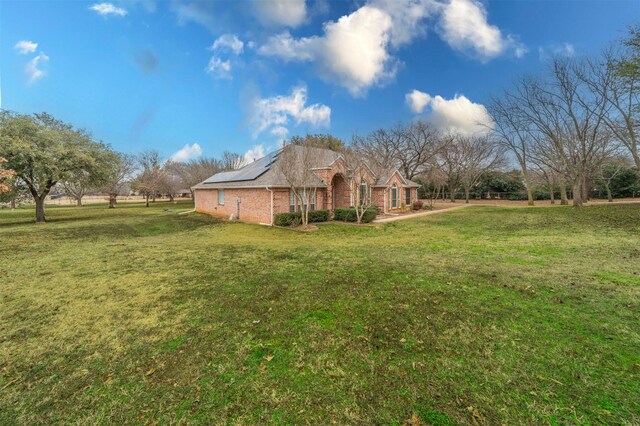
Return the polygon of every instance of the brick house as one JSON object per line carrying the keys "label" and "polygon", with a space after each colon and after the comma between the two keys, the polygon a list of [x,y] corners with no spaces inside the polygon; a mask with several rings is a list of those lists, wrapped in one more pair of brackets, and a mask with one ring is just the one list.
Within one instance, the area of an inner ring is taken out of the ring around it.
{"label": "brick house", "polygon": [[[193,187],[196,211],[227,218],[234,217],[242,221],[273,225],[274,214],[299,210],[300,208],[285,177],[276,165],[282,150],[278,150],[237,170],[218,173]],[[369,167],[363,167],[359,170],[347,170],[345,161],[341,154],[332,150],[289,145],[283,149],[311,150],[312,166],[313,175],[317,178],[315,194],[311,197],[311,210],[319,210],[353,206],[355,190],[361,190],[361,199],[375,205],[383,212],[399,210],[417,200],[417,189],[419,185],[403,177],[399,170],[390,170],[381,172],[376,175]]]}

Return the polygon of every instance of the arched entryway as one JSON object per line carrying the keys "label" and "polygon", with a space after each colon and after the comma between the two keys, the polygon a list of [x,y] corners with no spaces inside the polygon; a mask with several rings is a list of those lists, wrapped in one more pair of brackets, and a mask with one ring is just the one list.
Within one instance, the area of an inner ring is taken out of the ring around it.
{"label": "arched entryway", "polygon": [[332,177],[329,198],[331,201],[331,209],[349,207],[350,205],[350,193],[348,184],[342,174],[338,173]]}

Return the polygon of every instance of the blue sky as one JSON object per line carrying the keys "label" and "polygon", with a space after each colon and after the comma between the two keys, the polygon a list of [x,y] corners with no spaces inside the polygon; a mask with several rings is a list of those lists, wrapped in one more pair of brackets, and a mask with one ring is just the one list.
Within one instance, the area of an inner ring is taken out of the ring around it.
{"label": "blue sky", "polygon": [[46,111],[63,120],[92,131],[94,137],[112,145],[117,150],[132,153],[151,148],[178,159],[220,154],[224,149],[247,154],[248,160],[276,148],[282,139],[308,132],[331,133],[348,141],[351,135],[423,117],[436,125],[471,132],[486,115],[485,104],[519,74],[540,72],[551,55],[578,56],[595,52],[624,34],[628,26],[640,20],[640,1],[558,1],[382,0],[354,1],[298,0],[228,1],[150,0],[97,2],[1,0],[0,5],[0,65],[3,108],[24,113]]}

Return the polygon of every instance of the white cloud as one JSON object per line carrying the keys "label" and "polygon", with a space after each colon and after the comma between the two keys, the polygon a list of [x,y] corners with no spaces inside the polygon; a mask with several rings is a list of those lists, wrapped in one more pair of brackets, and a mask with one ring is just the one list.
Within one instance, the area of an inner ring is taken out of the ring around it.
{"label": "white cloud", "polygon": [[232,68],[232,63],[228,60],[224,61],[215,56],[210,58],[209,62],[206,68],[206,72],[211,74],[215,77],[221,79],[232,79],[232,73],[231,75]]}
{"label": "white cloud", "polygon": [[265,156],[265,150],[264,145],[260,144],[254,146],[245,152],[243,158],[243,164],[249,164]]}
{"label": "white cloud", "polygon": [[398,47],[411,41],[415,38],[426,35],[427,28],[424,20],[440,10],[440,5],[433,0],[372,0],[369,4],[386,12],[391,17],[393,24],[390,30],[390,39],[392,47]]}
{"label": "white cloud", "polygon": [[307,100],[307,89],[303,86],[299,86],[294,88],[289,96],[278,96],[267,98],[262,98],[258,97],[253,100],[250,107],[250,114],[249,121],[253,128],[253,137],[255,138],[266,130],[277,136],[284,137],[288,132],[287,126],[292,119],[295,125],[303,123],[307,123],[313,127],[328,127],[330,123],[331,110],[328,106],[320,104],[315,104],[306,106]]}
{"label": "white cloud", "polygon": [[171,7],[176,16],[178,24],[182,26],[190,22],[193,22],[206,28],[211,31],[215,31],[214,15],[212,9],[214,5],[211,3],[199,2],[195,1],[191,2],[176,0],[171,3]]}
{"label": "white cloud", "polygon": [[324,24],[324,35],[295,39],[287,32],[274,36],[258,49],[258,53],[267,56],[276,56],[285,60],[314,61],[321,75],[326,81],[335,82],[344,87],[354,96],[363,95],[370,86],[393,76],[395,72],[387,48],[390,40],[391,16],[376,7],[364,6],[351,14],[342,17],[337,21]]}
{"label": "white cloud", "polygon": [[336,79],[355,96],[362,95],[368,87],[394,75],[396,70],[390,67],[390,56],[387,51],[392,23],[390,16],[379,9],[368,6],[364,6],[350,15],[341,17],[337,22],[332,22],[325,25],[325,36],[322,43],[320,69],[326,80]]}
{"label": "white cloud", "polygon": [[[430,110],[426,118],[430,122],[443,131],[448,132],[455,132],[467,135],[476,134],[487,134],[493,127],[493,121],[484,105],[472,102],[466,97],[462,95],[455,95],[453,99],[446,99],[441,96],[437,96],[433,97],[426,93],[415,90],[407,95],[407,100],[414,112],[419,113],[423,111],[428,106]],[[413,108],[413,106],[422,106],[422,108]],[[417,100],[417,102],[412,104],[413,100]]]}
{"label": "white cloud", "polygon": [[282,126],[276,126],[271,129],[270,133],[281,138],[285,138],[288,134],[289,132],[287,128]]}
{"label": "white cloud", "polygon": [[519,59],[524,57],[529,50],[527,47],[521,44],[517,44],[514,49],[514,55]]}
{"label": "white cloud", "polygon": [[432,99],[430,95],[426,93],[422,92],[418,90],[414,90],[404,96],[407,104],[414,113],[420,113],[424,111],[424,109],[429,103]]}
{"label": "white cloud", "polygon": [[454,49],[472,55],[484,63],[504,53],[511,48],[516,49],[516,56],[524,55],[523,46],[511,36],[504,36],[497,26],[489,24],[487,20],[487,12],[483,4],[477,0],[451,0],[449,4],[444,5],[439,25],[441,38],[445,41]]}
{"label": "white cloud", "polygon": [[318,45],[319,37],[313,37],[294,39],[287,30],[277,35],[270,37],[265,44],[259,46],[257,50],[258,54],[265,56],[274,56],[287,61],[295,60],[300,61],[310,61],[314,60]]}
{"label": "white cloud", "polygon": [[286,61],[312,62],[323,80],[343,86],[354,96],[363,96],[372,85],[380,85],[395,77],[398,62],[393,55],[394,50],[427,34],[427,23],[437,23],[438,31],[443,40],[454,49],[471,55],[484,62],[511,51],[515,57],[522,58],[528,49],[512,35],[502,33],[498,26],[488,24],[486,8],[479,0],[369,0],[369,2],[353,12],[323,25],[323,34],[298,38],[294,38],[288,31],[272,36],[256,49],[259,55],[276,57]]}
{"label": "white cloud", "polygon": [[539,59],[544,62],[552,57],[565,57],[569,58],[575,56],[575,48],[572,43],[565,42],[558,44],[554,44],[547,46],[538,48]]}
{"label": "white cloud", "polygon": [[214,41],[213,45],[209,49],[213,51],[232,52],[237,55],[243,52],[244,43],[234,34],[224,34]]}
{"label": "white cloud", "polygon": [[307,14],[305,0],[266,0],[264,1],[258,1],[252,4],[255,8],[255,12],[258,19],[263,25],[275,27],[297,27],[305,21]]}
{"label": "white cloud", "polygon": [[118,7],[110,3],[97,3],[92,5],[89,9],[103,16],[115,16],[124,17],[128,12],[123,8]]}
{"label": "white cloud", "polygon": [[18,51],[21,54],[27,54],[35,52],[39,44],[32,41],[24,40],[20,40],[22,41],[19,41],[15,44],[14,49]]}
{"label": "white cloud", "polygon": [[198,158],[202,155],[202,147],[197,143],[191,144],[193,145],[186,144],[179,150],[170,156],[170,160],[176,162],[186,162],[190,160]]}
{"label": "white cloud", "polygon": [[34,83],[44,77],[47,73],[41,67],[49,61],[49,57],[41,51],[41,53],[28,62],[25,67],[25,72],[27,76],[29,85],[30,84]]}

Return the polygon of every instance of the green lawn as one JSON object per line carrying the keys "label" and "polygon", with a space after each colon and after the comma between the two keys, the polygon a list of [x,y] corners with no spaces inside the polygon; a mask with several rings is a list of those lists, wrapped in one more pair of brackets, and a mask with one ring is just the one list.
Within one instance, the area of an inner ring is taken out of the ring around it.
{"label": "green lawn", "polygon": [[323,225],[314,233],[218,221],[205,215],[184,214],[192,205],[159,203],[150,208],[124,204],[111,211],[102,206],[47,208],[49,224],[32,224],[33,210],[0,211],[0,424],[102,423],[363,424],[536,424],[640,424],[640,205],[538,208],[472,208],[379,226]]}

